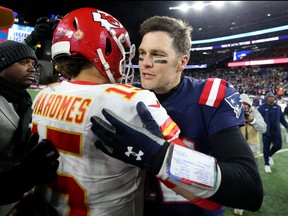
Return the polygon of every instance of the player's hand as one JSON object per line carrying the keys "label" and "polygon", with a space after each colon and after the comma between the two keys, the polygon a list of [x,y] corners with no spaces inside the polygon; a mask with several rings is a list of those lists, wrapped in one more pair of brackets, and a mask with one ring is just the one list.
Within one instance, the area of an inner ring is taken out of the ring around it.
{"label": "player's hand", "polygon": [[27,188],[29,188],[39,184],[44,184],[49,183],[54,180],[55,180],[57,176],[56,171],[59,165],[59,161],[58,160],[59,154],[56,148],[46,139],[41,140],[38,144],[39,135],[33,134],[30,138],[26,152],[23,158],[18,166],[19,172],[20,170],[21,179]]}
{"label": "player's hand", "polygon": [[102,112],[105,117],[110,123],[110,125],[98,117],[96,116],[91,117],[92,127],[92,132],[100,139],[94,144],[105,153],[113,157],[128,163],[150,171],[155,174],[159,172],[165,156],[169,143],[164,138],[157,124],[143,102],[138,102],[136,109],[143,123],[143,127],[137,127],[122,119],[110,110],[104,109]]}

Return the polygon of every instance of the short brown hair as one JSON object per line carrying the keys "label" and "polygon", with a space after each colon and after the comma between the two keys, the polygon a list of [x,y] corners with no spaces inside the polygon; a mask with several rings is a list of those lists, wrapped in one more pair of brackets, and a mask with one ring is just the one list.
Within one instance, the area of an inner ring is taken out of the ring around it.
{"label": "short brown hair", "polygon": [[149,18],[142,23],[140,27],[140,34],[142,37],[146,34],[150,32],[157,31],[163,31],[168,33],[173,40],[173,46],[179,54],[185,54],[189,56],[190,56],[191,40],[192,42],[191,35],[191,34],[193,30],[192,26],[189,25],[180,19],[172,18],[174,17],[162,16],[154,16]]}

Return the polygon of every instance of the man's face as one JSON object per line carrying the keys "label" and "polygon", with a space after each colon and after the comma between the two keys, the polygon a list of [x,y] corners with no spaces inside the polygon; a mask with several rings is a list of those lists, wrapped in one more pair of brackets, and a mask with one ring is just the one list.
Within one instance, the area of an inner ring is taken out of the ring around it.
{"label": "man's face", "polygon": [[34,60],[30,59],[24,59],[22,60],[17,62],[6,68],[0,72],[0,76],[6,80],[11,84],[16,87],[21,88],[27,88],[32,85],[35,80],[36,72],[35,66],[36,62]]}
{"label": "man's face", "polygon": [[186,55],[179,57],[176,52],[172,46],[172,40],[166,32],[156,31],[158,32],[151,32],[147,34],[143,37],[142,41],[139,47],[139,65],[141,80],[141,84],[143,88],[147,89],[152,90],[156,93],[161,94],[169,92],[173,88],[180,82],[181,74],[185,67],[188,61],[188,56]]}
{"label": "man's face", "polygon": [[272,96],[271,96],[267,98],[267,103],[271,105],[274,104],[275,98]]}
{"label": "man's face", "polygon": [[245,102],[243,102],[244,110],[250,110],[250,105]]}

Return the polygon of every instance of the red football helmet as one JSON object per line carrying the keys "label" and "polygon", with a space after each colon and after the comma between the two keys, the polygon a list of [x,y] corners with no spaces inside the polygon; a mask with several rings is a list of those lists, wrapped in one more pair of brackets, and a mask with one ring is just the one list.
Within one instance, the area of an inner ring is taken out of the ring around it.
{"label": "red football helmet", "polygon": [[73,11],[64,16],[58,24],[54,32],[51,51],[52,55],[52,59],[54,59],[61,55],[69,55],[71,56],[80,54],[92,62],[99,71],[113,83],[122,78],[121,83],[128,83],[132,82],[134,74],[133,66],[131,61],[135,54],[135,44],[131,45],[130,38],[127,31],[118,20],[106,12],[93,8],[81,8]]}

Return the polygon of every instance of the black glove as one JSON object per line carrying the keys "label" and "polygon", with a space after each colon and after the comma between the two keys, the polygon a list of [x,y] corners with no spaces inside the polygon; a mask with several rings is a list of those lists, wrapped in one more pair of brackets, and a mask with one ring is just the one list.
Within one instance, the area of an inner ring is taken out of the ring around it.
{"label": "black glove", "polygon": [[55,209],[46,199],[41,191],[37,188],[34,189],[26,193],[25,193],[24,197],[21,198],[19,202],[17,202],[9,212],[6,216],[10,216],[10,214],[14,216],[59,216],[59,215]]}
{"label": "black glove", "polygon": [[0,205],[14,202],[18,200],[22,197],[24,193],[28,191],[38,184],[43,184],[51,182],[57,178],[56,171],[59,165],[59,161],[56,159],[60,156],[58,152],[48,140],[42,140],[38,143],[39,136],[37,134],[33,134],[30,138],[28,143],[28,147],[25,154],[23,159],[19,163],[7,170],[0,172],[0,192]]}
{"label": "black glove", "polygon": [[92,132],[100,139],[94,144],[105,153],[113,157],[128,163],[150,171],[154,174],[158,173],[161,167],[168,147],[170,143],[165,140],[157,124],[151,115],[149,111],[143,102],[139,102],[136,108],[144,127],[137,127],[122,119],[112,112],[104,108],[102,112],[105,117],[111,124],[110,125],[98,117],[96,116],[91,117],[92,127]]}
{"label": "black glove", "polygon": [[60,20],[60,16],[56,16],[57,19],[49,19],[46,17],[40,17],[36,22],[36,24],[33,31],[32,31],[30,35],[29,34],[25,40],[26,44],[27,44],[34,47],[39,43],[44,40],[47,39],[51,40],[53,36],[53,32]]}
{"label": "black glove", "polygon": [[57,174],[56,176],[56,171],[59,165],[59,161],[58,160],[59,154],[56,148],[46,139],[41,140],[38,144],[39,135],[33,134],[30,138],[27,151],[19,165],[20,172],[23,176],[23,180],[28,188],[36,185],[49,183],[57,178]]}

